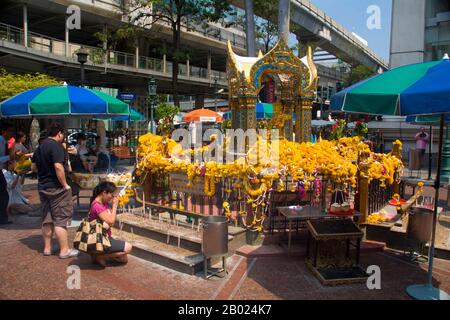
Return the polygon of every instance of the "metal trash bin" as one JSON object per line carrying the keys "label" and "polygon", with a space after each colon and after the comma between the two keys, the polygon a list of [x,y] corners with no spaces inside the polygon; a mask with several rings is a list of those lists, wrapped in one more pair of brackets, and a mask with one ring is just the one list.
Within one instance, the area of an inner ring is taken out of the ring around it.
{"label": "metal trash bin", "polygon": [[[226,256],[228,252],[228,219],[223,216],[209,216],[202,219],[203,228],[202,229],[202,253],[204,257],[204,275],[206,279],[219,273],[224,272],[224,277],[227,273],[226,266]],[[212,258],[215,257],[222,257],[222,269],[220,269],[213,271],[208,270],[208,258]]]}
{"label": "metal trash bin", "polygon": [[228,222],[226,217],[222,216],[208,216],[202,220],[203,225],[202,244],[202,252],[204,256],[208,257],[225,256],[228,252]]}
{"label": "metal trash bin", "polygon": [[421,168],[421,150],[415,149],[410,149],[409,156],[409,167],[408,165],[409,170],[420,170]]}
{"label": "metal trash bin", "polygon": [[431,209],[420,207],[411,207],[409,211],[409,216],[407,230],[407,238],[416,241],[420,243],[426,243],[430,240],[432,228],[432,224],[434,211]]}
{"label": "metal trash bin", "polygon": [[410,207],[409,214],[406,237],[408,243],[410,255],[413,258],[410,260],[414,261],[420,258],[428,258],[424,253],[426,243],[430,241],[431,234],[432,230],[432,224],[434,211],[431,209],[420,207]]}

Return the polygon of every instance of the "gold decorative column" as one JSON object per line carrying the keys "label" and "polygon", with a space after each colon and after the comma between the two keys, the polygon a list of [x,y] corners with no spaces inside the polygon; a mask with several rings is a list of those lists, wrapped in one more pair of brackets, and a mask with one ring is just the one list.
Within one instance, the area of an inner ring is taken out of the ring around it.
{"label": "gold decorative column", "polygon": [[244,123],[242,128],[245,130],[250,129],[255,129],[256,127],[256,109],[257,95],[250,94],[246,94],[244,100],[245,98],[245,102],[244,109],[242,110],[244,114],[242,118]]}
{"label": "gold decorative column", "polygon": [[362,215],[358,223],[365,223],[367,219],[369,212],[369,177],[368,173],[369,169],[369,165],[367,160],[370,155],[370,152],[363,152],[360,156],[360,161],[359,165],[360,171],[359,170],[358,193],[358,202],[359,206],[358,210]]}
{"label": "gold decorative column", "polygon": [[298,96],[295,102],[295,112],[296,116],[295,123],[295,142],[301,142],[302,138],[302,132],[301,127],[302,129],[301,121],[302,101],[301,96]]}
{"label": "gold decorative column", "polygon": [[313,102],[312,98],[306,97],[301,98],[301,107],[300,118],[297,114],[298,130],[299,140],[296,141],[300,142],[311,142],[311,134],[312,106]]}
{"label": "gold decorative column", "polygon": [[237,97],[231,97],[229,102],[232,116],[231,121],[231,127],[234,128],[238,128],[239,124],[239,120],[240,110],[239,98]]}
{"label": "gold decorative column", "polygon": [[[396,157],[401,160],[402,160],[402,145],[400,141],[398,140],[394,142],[393,145],[392,155]],[[393,192],[395,194],[399,194],[400,187],[398,179],[399,177],[398,178],[399,173],[397,172],[396,171],[394,175]]]}
{"label": "gold decorative column", "polygon": [[293,114],[295,105],[295,101],[291,100],[284,100],[283,103],[283,113],[284,115],[289,117],[285,122],[284,135],[287,140],[292,141],[293,139],[293,132],[294,128],[293,123]]}

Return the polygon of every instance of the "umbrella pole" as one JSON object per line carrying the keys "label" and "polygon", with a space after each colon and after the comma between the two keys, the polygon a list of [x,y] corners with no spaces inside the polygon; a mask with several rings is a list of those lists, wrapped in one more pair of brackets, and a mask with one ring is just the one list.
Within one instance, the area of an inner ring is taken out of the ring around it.
{"label": "umbrella pole", "polygon": [[428,260],[429,258],[428,275],[428,279],[427,284],[423,285],[413,285],[409,286],[406,290],[409,295],[416,299],[421,300],[450,300],[450,296],[446,293],[438,288],[434,288],[432,283],[433,275],[432,273],[433,269],[434,249],[436,228],[437,220],[437,215],[439,195],[440,182],[441,164],[441,159],[443,142],[444,120],[444,113],[441,116],[440,122],[439,143],[436,179],[435,180],[435,200],[433,213],[432,232]]}
{"label": "umbrella pole", "polygon": [[428,179],[426,180],[431,180],[432,162],[432,141],[433,137],[432,132],[432,127],[430,124],[430,131],[429,152],[429,160],[428,175]]}
{"label": "umbrella pole", "polygon": [[435,237],[437,220],[438,201],[439,199],[440,179],[442,160],[443,135],[444,128],[444,114],[441,115],[440,123],[439,144],[438,156],[437,171],[435,183],[435,196],[433,217],[432,230],[432,235],[429,253],[428,281],[429,286],[432,286],[432,273],[433,265]]}

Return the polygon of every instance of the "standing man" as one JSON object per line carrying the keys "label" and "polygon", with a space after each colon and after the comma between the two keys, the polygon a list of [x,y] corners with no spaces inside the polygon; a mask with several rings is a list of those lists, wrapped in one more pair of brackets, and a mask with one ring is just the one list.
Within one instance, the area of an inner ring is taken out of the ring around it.
{"label": "standing man", "polygon": [[416,149],[420,151],[420,156],[421,154],[420,161],[420,166],[421,168],[424,160],[425,151],[427,147],[427,145],[429,141],[429,136],[424,127],[421,127],[419,132],[415,135],[416,145]]}
{"label": "standing man", "polygon": [[10,155],[8,155],[7,145],[7,141],[13,136],[12,131],[12,126],[7,123],[1,123],[0,148],[0,225],[10,224],[12,222],[8,220],[8,216],[7,211],[9,201],[9,197],[7,189],[7,182],[4,176],[2,171],[5,167],[5,163],[11,159]]}
{"label": "standing man", "polygon": [[38,173],[38,187],[42,210],[43,221],[42,226],[42,231],[44,242],[44,255],[49,256],[52,254],[51,249],[51,240],[54,232],[59,243],[60,249],[59,258],[63,259],[78,256],[80,252],[69,248],[68,241],[67,227],[71,220],[73,213],[72,193],[71,188],[66,181],[64,163],[65,165],[65,153],[62,144],[64,137],[64,128],[58,123],[53,123],[48,130],[48,138],[44,140],[34,153],[32,160],[35,169]]}

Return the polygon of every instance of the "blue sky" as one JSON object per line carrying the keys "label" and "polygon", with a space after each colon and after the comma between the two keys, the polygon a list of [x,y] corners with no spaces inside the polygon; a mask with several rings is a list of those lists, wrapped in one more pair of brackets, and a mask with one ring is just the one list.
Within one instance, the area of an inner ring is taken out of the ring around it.
{"label": "blue sky", "polygon": [[[311,0],[311,2],[344,27],[349,31],[357,34],[368,42],[368,46],[387,61],[389,60],[390,40],[391,18],[391,10],[392,0]],[[372,5],[379,6],[381,15],[380,16],[381,20],[380,29],[374,29],[370,30],[367,25],[367,21],[371,15],[367,13],[368,7]]]}

